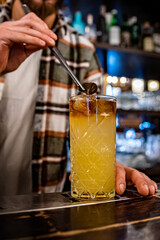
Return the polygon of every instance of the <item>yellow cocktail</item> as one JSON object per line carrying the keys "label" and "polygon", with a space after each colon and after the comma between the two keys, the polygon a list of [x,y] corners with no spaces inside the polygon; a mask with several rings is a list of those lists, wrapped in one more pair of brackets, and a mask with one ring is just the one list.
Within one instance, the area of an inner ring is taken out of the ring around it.
{"label": "yellow cocktail", "polygon": [[71,162],[71,195],[76,198],[93,199],[97,200],[98,199],[111,198],[115,196],[115,156],[116,134],[116,102],[115,98],[104,96],[94,96],[80,95],[71,98],[70,103],[70,140]]}

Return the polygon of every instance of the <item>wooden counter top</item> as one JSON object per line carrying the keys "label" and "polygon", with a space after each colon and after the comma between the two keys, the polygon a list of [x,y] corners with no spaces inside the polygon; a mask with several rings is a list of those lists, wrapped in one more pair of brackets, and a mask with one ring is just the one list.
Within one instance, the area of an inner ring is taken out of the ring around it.
{"label": "wooden counter top", "polygon": [[[88,203],[80,202],[80,203],[72,201],[73,199],[69,197],[64,206],[60,207],[62,201],[60,195],[56,198],[56,194],[43,195],[42,194],[37,201],[37,208],[25,210],[21,209],[19,212],[12,209],[10,212],[4,211],[2,198],[0,201],[0,239],[19,239],[23,240],[38,239],[75,240],[121,240],[137,240],[141,239],[146,240],[156,240],[160,239],[160,193],[159,189],[154,196],[141,197],[133,188],[129,188],[122,197],[117,196],[115,200],[101,203]],[[57,199],[57,203],[59,202],[58,208],[51,206],[52,198]],[[67,198],[68,193],[66,194],[62,194],[62,198]],[[50,202],[45,206],[45,201],[49,201]],[[31,200],[34,201],[34,197],[32,196]],[[11,200],[7,202],[11,205]],[[36,194],[36,199],[39,198]],[[16,202],[14,199],[14,205]]]}

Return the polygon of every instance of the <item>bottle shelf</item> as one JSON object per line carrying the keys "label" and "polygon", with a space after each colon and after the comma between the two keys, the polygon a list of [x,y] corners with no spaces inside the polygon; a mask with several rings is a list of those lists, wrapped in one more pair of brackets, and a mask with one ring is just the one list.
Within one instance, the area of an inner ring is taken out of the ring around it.
{"label": "bottle shelf", "polygon": [[110,45],[107,43],[94,42],[94,44],[96,48],[100,48],[106,50],[114,50],[126,53],[138,54],[144,56],[158,58],[160,58],[160,53],[150,52],[145,51],[140,49],[130,47],[126,48],[118,46],[114,46]]}
{"label": "bottle shelf", "polygon": [[143,115],[154,116],[152,117],[156,116],[160,116],[160,111],[150,110],[138,110],[130,109],[126,110],[122,109],[117,109],[117,113],[122,115],[129,114]]}

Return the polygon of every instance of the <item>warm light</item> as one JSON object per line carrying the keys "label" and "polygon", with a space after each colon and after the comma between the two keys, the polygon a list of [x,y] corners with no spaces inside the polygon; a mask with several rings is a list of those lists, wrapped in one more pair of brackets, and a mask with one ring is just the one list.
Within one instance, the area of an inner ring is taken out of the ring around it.
{"label": "warm light", "polygon": [[142,93],[144,90],[144,79],[135,78],[133,79],[132,80],[132,91],[135,93]]}
{"label": "warm light", "polygon": [[160,84],[158,80],[149,80],[148,83],[148,90],[151,91],[155,91],[159,90],[160,86]]}
{"label": "warm light", "polygon": [[121,77],[120,79],[120,83],[123,84],[125,84],[127,82],[127,78],[125,77]]}
{"label": "warm light", "polygon": [[104,74],[104,81],[107,82],[107,80],[108,74]]}
{"label": "warm light", "polygon": [[107,76],[107,81],[108,83],[112,83],[112,76]]}
{"label": "warm light", "polygon": [[113,78],[112,76],[112,83],[114,84],[118,83],[118,79],[115,75]]}
{"label": "warm light", "polygon": [[106,95],[112,95],[113,93],[113,88],[110,84],[106,86]]}
{"label": "warm light", "polygon": [[90,31],[90,30],[88,26],[86,26],[85,28],[85,32],[87,35]]}
{"label": "warm light", "polygon": [[113,91],[112,95],[116,97],[120,95],[121,93],[121,88],[119,87],[113,87]]}

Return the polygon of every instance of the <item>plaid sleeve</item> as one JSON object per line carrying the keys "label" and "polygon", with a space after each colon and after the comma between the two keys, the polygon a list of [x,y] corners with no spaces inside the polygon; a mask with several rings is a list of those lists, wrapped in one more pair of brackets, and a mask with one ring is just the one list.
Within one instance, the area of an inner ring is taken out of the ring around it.
{"label": "plaid sleeve", "polygon": [[95,52],[95,50],[91,56],[89,67],[88,66],[87,72],[84,79],[84,82],[93,82],[97,84],[98,88],[98,93],[102,93],[103,91],[103,70],[101,66],[98,58]]}
{"label": "plaid sleeve", "polygon": [[0,23],[7,21],[10,21],[11,19],[11,10],[12,0],[8,0],[7,2],[6,0],[6,4],[0,4]]}

